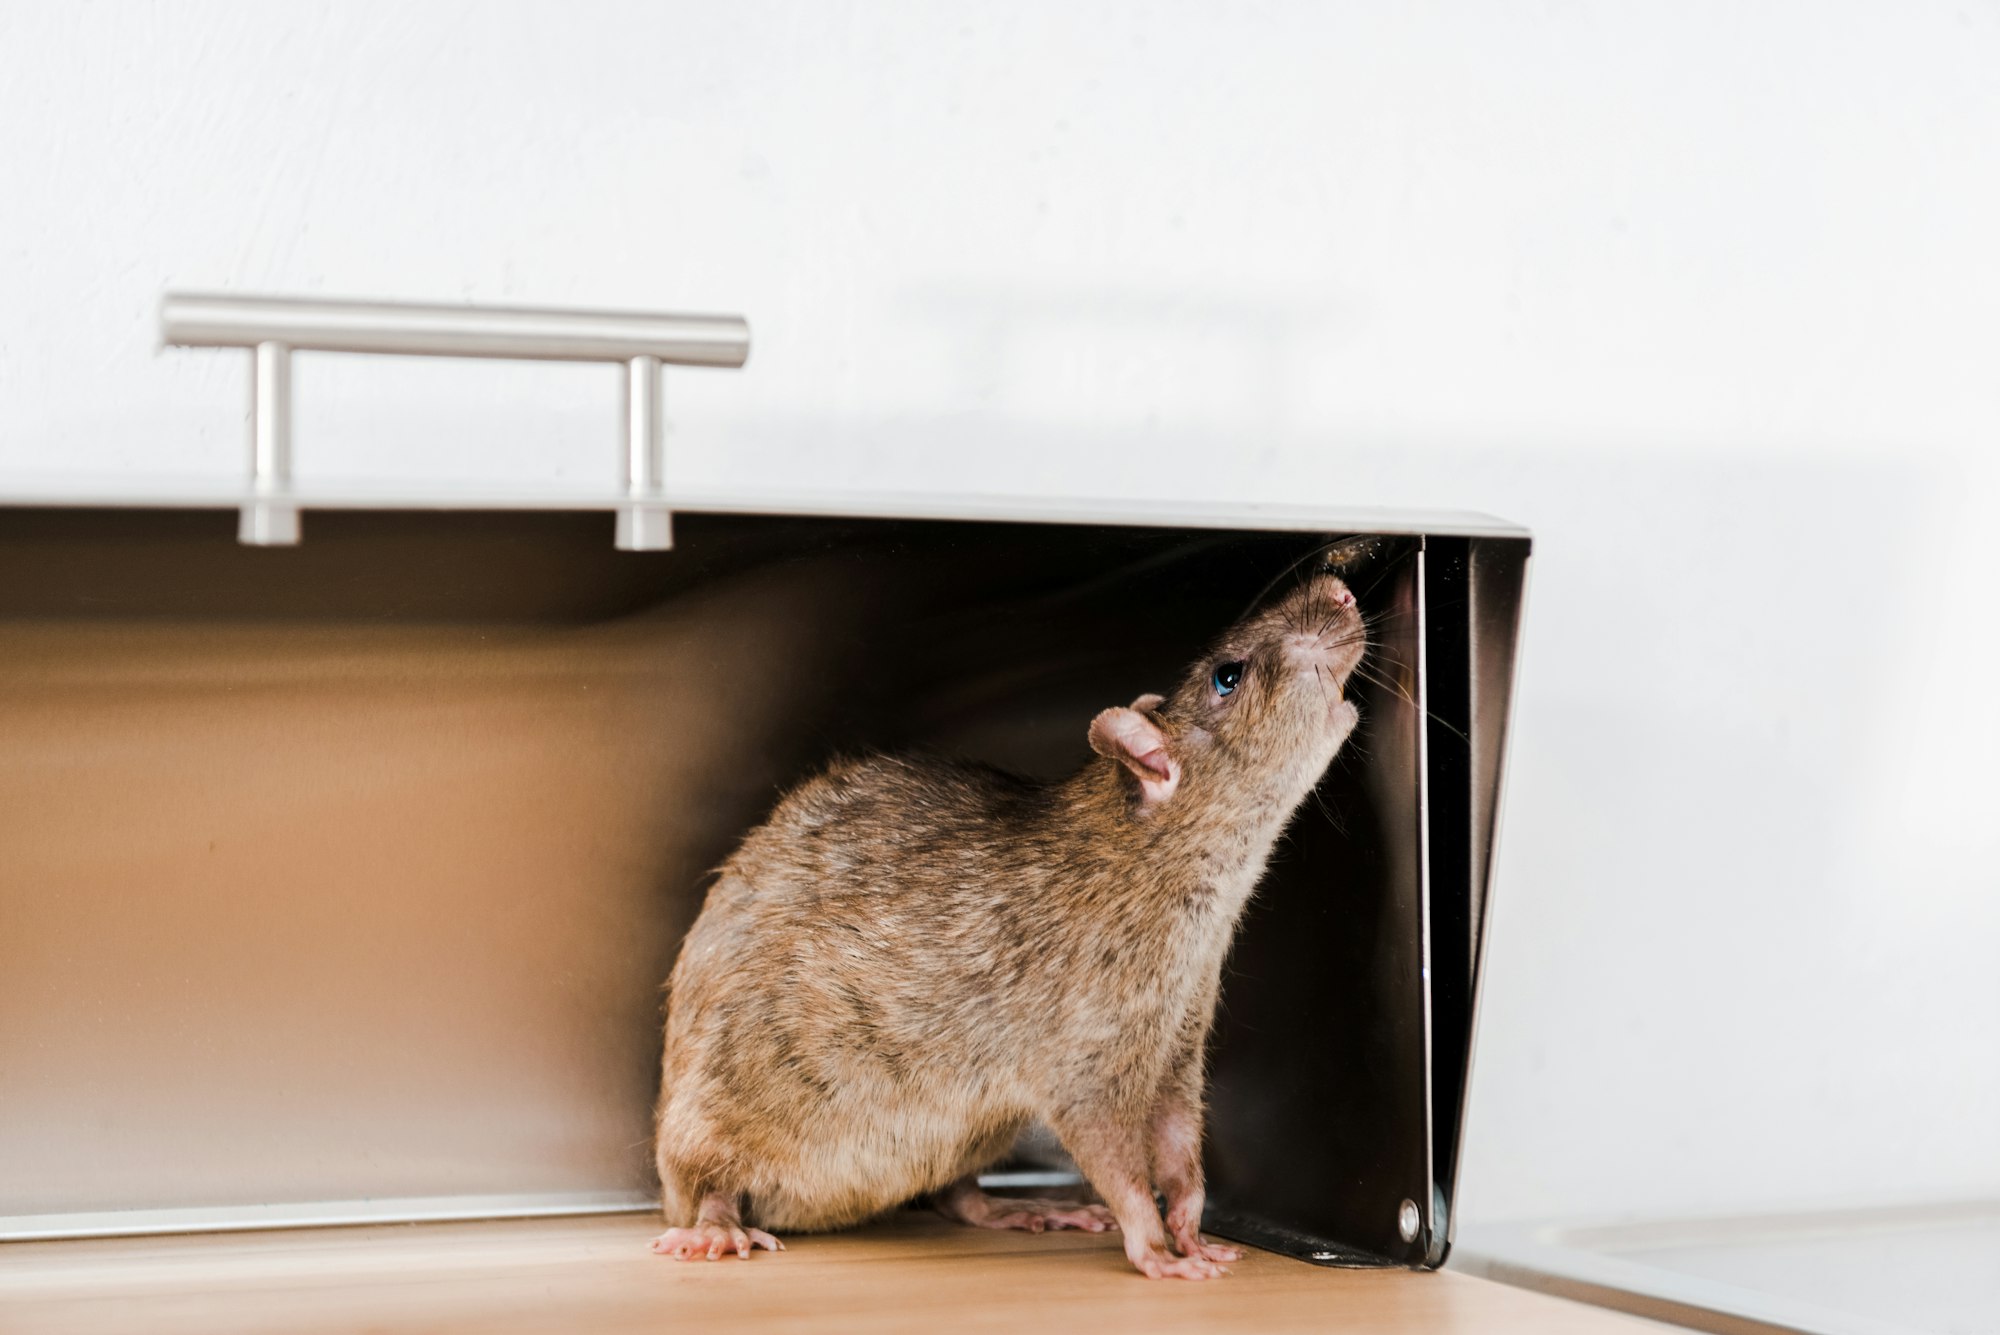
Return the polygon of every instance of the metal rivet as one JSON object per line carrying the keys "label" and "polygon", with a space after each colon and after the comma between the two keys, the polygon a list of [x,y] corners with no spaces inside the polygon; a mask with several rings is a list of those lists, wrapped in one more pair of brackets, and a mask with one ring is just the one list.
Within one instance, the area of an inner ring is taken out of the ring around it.
{"label": "metal rivet", "polygon": [[1399,1233],[1405,1242],[1413,1242],[1417,1237],[1421,1222],[1418,1206],[1411,1199],[1404,1199],[1400,1204],[1397,1218]]}

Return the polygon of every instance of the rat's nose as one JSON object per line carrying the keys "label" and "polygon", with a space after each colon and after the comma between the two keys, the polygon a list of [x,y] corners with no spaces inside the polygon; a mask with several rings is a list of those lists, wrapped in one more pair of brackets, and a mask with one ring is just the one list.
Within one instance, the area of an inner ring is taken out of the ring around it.
{"label": "rat's nose", "polygon": [[1333,600],[1337,605],[1344,607],[1352,607],[1356,601],[1350,590],[1343,586],[1331,595]]}

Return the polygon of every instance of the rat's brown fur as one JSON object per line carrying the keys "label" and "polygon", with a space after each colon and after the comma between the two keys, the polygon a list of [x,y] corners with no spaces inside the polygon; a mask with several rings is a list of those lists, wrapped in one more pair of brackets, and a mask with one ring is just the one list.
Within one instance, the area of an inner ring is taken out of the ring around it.
{"label": "rat's brown fur", "polygon": [[[883,756],[841,762],[793,790],[722,866],[672,975],[656,1153],[669,1231],[655,1245],[682,1257],[779,1245],[737,1213],[767,1228],[808,1231],[849,1226],[927,1192],[951,1215],[990,1226],[1103,1228],[1114,1214],[1130,1257],[1147,1274],[1209,1275],[1235,1253],[1200,1239],[1202,1054],[1233,929],[1279,835],[1359,718],[1340,690],[1364,650],[1361,619],[1342,581],[1323,573],[1224,634],[1173,693],[1102,713],[1089,729],[1098,756],[1070,779],[1044,785],[964,761]],[[972,1176],[1000,1158],[1035,1117],[1054,1129],[1110,1208],[996,1200],[980,1193]],[[1242,660],[1242,683],[1224,697],[1212,683],[1217,664]],[[1155,1185],[1168,1199],[1166,1231],[1152,1195]]]}

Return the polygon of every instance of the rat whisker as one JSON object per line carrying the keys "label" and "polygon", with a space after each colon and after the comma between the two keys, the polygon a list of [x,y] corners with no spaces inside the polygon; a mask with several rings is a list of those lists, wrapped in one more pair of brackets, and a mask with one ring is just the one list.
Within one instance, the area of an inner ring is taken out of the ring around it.
{"label": "rat whisker", "polygon": [[1267,581],[1248,602],[1241,616],[1246,617],[1263,602],[1268,595],[1302,566],[1325,549],[1319,548],[1304,553]]}
{"label": "rat whisker", "polygon": [[1389,692],[1413,708],[1417,708],[1428,720],[1437,723],[1469,746],[1470,740],[1469,735],[1428,707],[1419,707],[1416,700],[1402,683],[1374,673],[1357,664],[1353,671],[1354,675]]}
{"label": "rat whisker", "polygon": [[1409,665],[1397,656],[1388,652],[1379,642],[1370,646],[1369,658],[1372,665],[1379,670],[1391,668],[1404,672],[1409,671]]}
{"label": "rat whisker", "polygon": [[1353,670],[1354,674],[1383,688],[1407,695],[1399,676],[1393,676],[1380,666],[1364,663],[1357,663]]}
{"label": "rat whisker", "polygon": [[1268,595],[1288,579],[1296,575],[1299,579],[1294,587],[1303,587],[1310,575],[1300,572],[1308,563],[1316,559],[1322,560],[1322,572],[1345,575],[1345,571],[1334,568],[1330,555],[1339,549],[1357,547],[1371,540],[1351,534],[1332,538],[1306,551],[1269,579],[1246,604],[1241,616],[1246,616],[1261,604]]}
{"label": "rat whisker", "polygon": [[1369,599],[1377,588],[1392,574],[1396,572],[1398,566],[1392,565],[1383,570],[1369,585],[1366,591],[1357,595],[1357,603],[1362,603]]}
{"label": "rat whisker", "polygon": [[[1335,830],[1344,837],[1347,833],[1346,827],[1335,812],[1328,805],[1317,783],[1309,792],[1315,804]],[[1319,665],[1315,663],[1314,670],[1323,697],[1329,710],[1333,708],[1333,701],[1327,693],[1327,686],[1324,673]]]}
{"label": "rat whisker", "polygon": [[1337,606],[1333,612],[1321,624],[1315,635],[1316,640],[1322,636],[1340,619],[1343,609]]}
{"label": "rat whisker", "polygon": [[1344,823],[1340,818],[1327,804],[1317,785],[1309,792],[1316,806],[1326,818],[1333,830],[1345,837],[1348,832]]}

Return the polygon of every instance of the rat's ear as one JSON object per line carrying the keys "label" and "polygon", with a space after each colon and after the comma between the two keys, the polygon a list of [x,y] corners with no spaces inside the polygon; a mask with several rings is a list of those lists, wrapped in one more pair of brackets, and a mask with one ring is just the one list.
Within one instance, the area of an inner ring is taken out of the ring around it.
{"label": "rat's ear", "polygon": [[1129,708],[1143,714],[1151,714],[1161,705],[1165,703],[1165,696],[1154,693],[1143,694],[1132,702]]}
{"label": "rat's ear", "polygon": [[1170,798],[1177,788],[1181,775],[1181,765],[1167,752],[1165,735],[1153,720],[1136,708],[1110,708],[1094,717],[1089,730],[1090,745],[1097,753],[1119,762],[1137,779],[1146,805],[1153,806]]}

